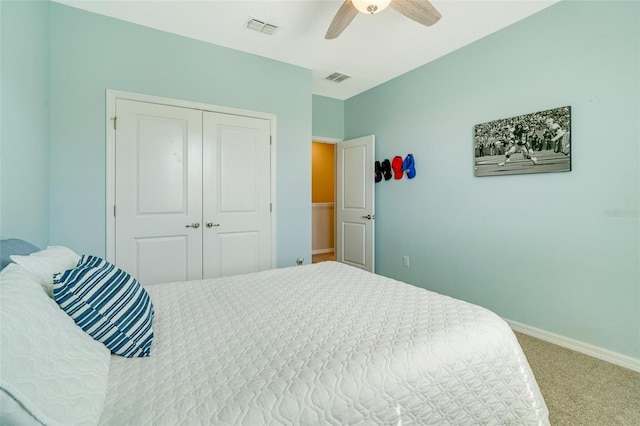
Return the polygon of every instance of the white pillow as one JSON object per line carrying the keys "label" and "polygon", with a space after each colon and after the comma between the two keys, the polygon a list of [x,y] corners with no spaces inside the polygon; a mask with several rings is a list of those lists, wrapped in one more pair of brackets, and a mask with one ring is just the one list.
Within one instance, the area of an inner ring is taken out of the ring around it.
{"label": "white pillow", "polygon": [[17,264],[10,264],[0,274],[0,363],[0,388],[16,401],[41,423],[49,425],[66,425],[97,424],[102,412],[107,389],[110,351],[89,336],[43,292],[38,277]]}
{"label": "white pillow", "polygon": [[12,261],[22,266],[36,275],[41,281],[42,286],[50,297],[53,298],[53,275],[74,268],[78,263],[80,256],[67,247],[59,246],[50,246],[45,250],[39,251],[26,256],[12,255],[10,257]]}
{"label": "white pillow", "polygon": [[0,389],[0,407],[2,408],[0,411],[0,424],[5,425],[36,426],[42,426],[42,423],[40,422],[27,411],[25,409],[21,404],[10,395],[2,389]]}

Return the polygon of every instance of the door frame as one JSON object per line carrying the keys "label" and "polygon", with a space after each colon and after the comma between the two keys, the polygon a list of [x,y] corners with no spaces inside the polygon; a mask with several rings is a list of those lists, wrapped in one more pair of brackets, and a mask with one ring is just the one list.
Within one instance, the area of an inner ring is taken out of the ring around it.
{"label": "door frame", "polygon": [[275,268],[277,255],[276,250],[277,245],[276,230],[277,217],[276,194],[276,177],[277,115],[197,102],[122,91],[106,89],[106,114],[105,123],[106,145],[106,198],[105,211],[106,233],[106,260],[111,262],[115,260],[115,141],[116,134],[115,128],[117,124],[116,115],[116,100],[120,99],[202,110],[218,113],[264,119],[270,122],[271,145],[270,154],[270,169],[271,235],[271,268]]}
{"label": "door frame", "polygon": [[[337,195],[337,188],[340,183],[338,181],[337,158],[337,150],[334,154],[334,175],[334,227],[333,231],[334,235],[334,254],[337,260],[338,242],[337,233],[337,202],[335,198]],[[345,142],[345,140],[336,138],[317,136],[312,136],[310,143],[316,142],[332,144],[337,146],[341,142]],[[375,273],[375,223],[374,221],[373,251],[372,268]],[[375,186],[374,184],[373,193],[373,208],[375,214]],[[374,149],[374,158],[375,156],[375,147]],[[311,247],[311,251],[313,251],[313,247]],[[351,139],[357,139],[356,137]],[[311,199],[309,203],[312,203]]]}
{"label": "door frame", "polygon": [[[335,202],[335,198],[337,190],[337,174],[335,169],[336,157],[335,150],[333,159],[334,165],[334,225],[333,229],[334,245],[334,256],[336,255],[337,249],[336,245],[337,231],[335,219],[336,219]],[[344,140],[342,139],[335,138],[316,136],[312,136],[311,141],[311,145],[315,142],[336,145]],[[311,256],[310,263],[313,263],[313,239],[312,241],[311,252]],[[313,202],[314,201],[310,200],[312,216],[313,218]],[[313,234],[313,223],[310,225],[312,226],[311,231]]]}

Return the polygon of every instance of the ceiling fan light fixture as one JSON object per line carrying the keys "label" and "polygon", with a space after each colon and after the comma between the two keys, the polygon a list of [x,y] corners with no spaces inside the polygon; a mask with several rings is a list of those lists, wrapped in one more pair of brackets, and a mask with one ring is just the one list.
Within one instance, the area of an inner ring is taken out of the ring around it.
{"label": "ceiling fan light fixture", "polygon": [[391,0],[352,0],[353,5],[361,12],[367,14],[374,14],[380,12],[389,6]]}

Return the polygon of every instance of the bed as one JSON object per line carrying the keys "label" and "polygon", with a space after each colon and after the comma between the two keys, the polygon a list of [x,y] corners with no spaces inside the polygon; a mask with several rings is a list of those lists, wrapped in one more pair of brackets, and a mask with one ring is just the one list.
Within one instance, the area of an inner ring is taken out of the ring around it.
{"label": "bed", "polygon": [[[150,356],[130,358],[102,353],[83,354],[87,342],[78,343],[77,354],[71,349],[58,360],[47,360],[58,365],[70,357],[92,359],[64,403],[73,407],[51,415],[38,405],[37,399],[6,386],[5,372],[23,365],[5,365],[5,356],[19,357],[7,346],[8,318],[30,310],[22,306],[4,314],[15,303],[7,297],[25,286],[10,285],[11,281],[28,279],[23,266],[12,265],[0,274],[3,318],[2,329],[2,400],[6,418],[36,419],[46,424],[69,424],[69,414],[77,424],[123,425],[160,425],[241,424],[245,425],[302,424],[548,425],[548,411],[529,366],[514,335],[503,320],[484,308],[335,262],[322,263],[209,280],[161,284],[145,288],[155,308]],[[34,290],[25,300],[40,299],[56,314],[65,315],[45,293]],[[24,382],[43,380],[33,372]],[[79,416],[78,406],[93,408]],[[74,391],[83,402],[73,406]]]}

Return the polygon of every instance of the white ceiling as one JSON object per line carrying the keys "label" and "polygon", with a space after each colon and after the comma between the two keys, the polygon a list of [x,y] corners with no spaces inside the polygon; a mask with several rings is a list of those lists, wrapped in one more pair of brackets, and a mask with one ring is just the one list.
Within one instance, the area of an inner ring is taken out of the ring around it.
{"label": "white ceiling", "polygon": [[[60,3],[142,25],[293,64],[312,70],[313,94],[344,100],[427,63],[552,5],[560,0],[432,0],[433,4],[443,17],[432,27],[422,26],[389,8],[375,15],[359,14],[336,40],[324,40],[324,34],[341,4],[342,0],[255,0],[251,1],[191,0],[53,0]],[[250,17],[278,26],[278,30],[271,36],[245,28]],[[340,83],[328,82],[325,77],[336,71],[353,77]]]}

